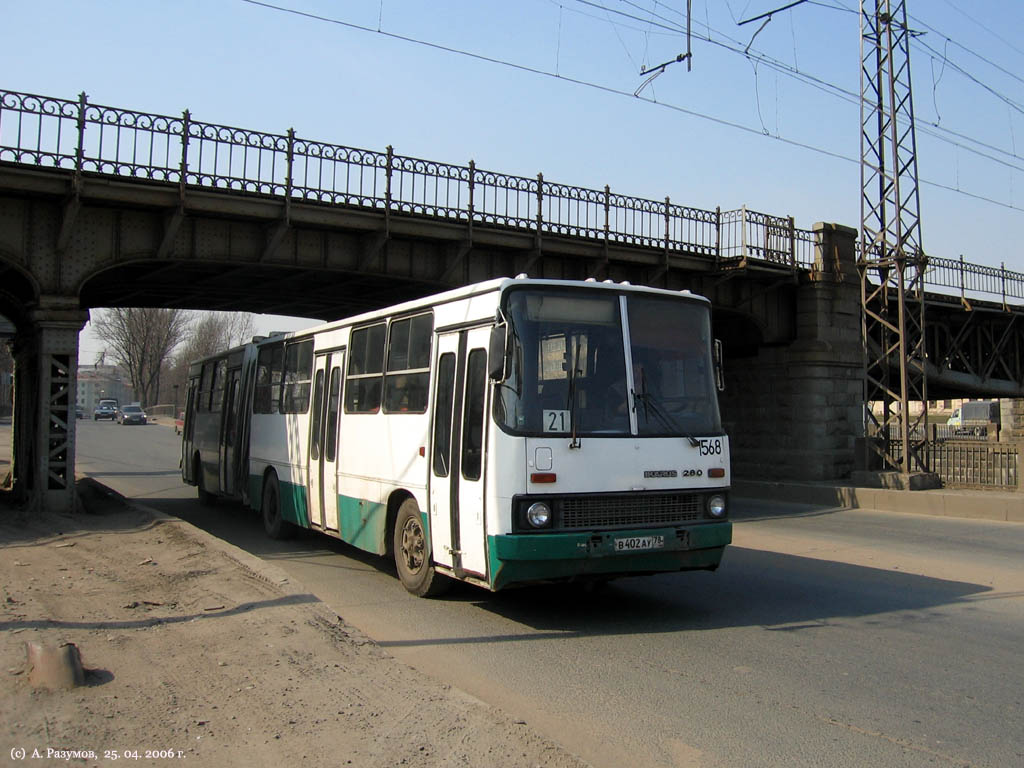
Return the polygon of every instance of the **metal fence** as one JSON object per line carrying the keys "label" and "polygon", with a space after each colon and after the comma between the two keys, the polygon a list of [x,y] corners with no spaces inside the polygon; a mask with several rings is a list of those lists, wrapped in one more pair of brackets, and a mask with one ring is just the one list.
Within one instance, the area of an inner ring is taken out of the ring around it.
{"label": "metal fence", "polygon": [[[921,443],[923,433],[919,430],[911,433],[911,439],[923,447],[920,453],[927,465],[927,470],[938,474],[944,486],[955,488],[982,488],[1006,490],[1017,490],[1019,486],[1019,444],[989,441],[989,427],[982,427],[968,429],[952,428],[945,425],[930,425],[930,439]],[[890,434],[894,437],[889,447],[898,461],[902,458],[903,447],[894,430],[890,428]],[[916,467],[921,471],[926,467]]]}
{"label": "metal fence", "polygon": [[946,486],[965,488],[991,488],[1017,490],[1019,483],[1018,469],[1019,453],[1017,444],[958,441],[947,441],[939,443],[929,443],[927,451],[931,471],[936,472]]}
{"label": "metal fence", "polygon": [[1024,300],[1024,273],[1006,270],[1004,264],[997,268],[965,263],[962,257],[958,260],[929,257],[925,274],[925,278],[927,286],[938,286],[957,289],[963,299],[967,293],[981,293],[1000,296],[1004,307],[1010,298]]}

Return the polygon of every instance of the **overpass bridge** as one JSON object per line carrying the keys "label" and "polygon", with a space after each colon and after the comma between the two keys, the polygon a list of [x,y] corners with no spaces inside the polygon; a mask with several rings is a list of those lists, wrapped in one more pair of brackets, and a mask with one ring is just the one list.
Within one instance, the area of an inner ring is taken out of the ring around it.
{"label": "overpass bridge", "polygon": [[[701,293],[713,301],[716,333],[725,343],[727,388],[721,407],[734,444],[734,470],[738,475],[823,479],[846,476],[854,465],[853,440],[863,430],[861,320],[855,230],[832,223],[799,230],[792,218],[749,211],[707,210],[545,180],[426,160],[300,138],[205,123],[186,112],[177,117],[75,101],[0,90],[0,312],[14,327],[19,391],[41,394],[17,401],[13,472],[20,492],[58,507],[73,504],[74,406],[78,333],[93,307],[144,306],[265,312],[331,319],[486,278],[521,273],[552,278],[621,280]],[[1024,396],[1022,349],[1024,274],[935,257],[929,261],[928,333],[931,397],[977,395]]]}

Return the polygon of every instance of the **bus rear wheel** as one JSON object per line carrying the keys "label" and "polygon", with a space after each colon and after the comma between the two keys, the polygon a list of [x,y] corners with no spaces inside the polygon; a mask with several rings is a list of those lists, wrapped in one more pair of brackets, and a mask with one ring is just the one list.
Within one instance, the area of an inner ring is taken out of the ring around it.
{"label": "bus rear wheel", "polygon": [[408,592],[419,597],[430,597],[442,594],[450,585],[450,580],[437,572],[431,562],[428,538],[417,503],[414,499],[410,498],[403,501],[398,511],[394,529],[393,542],[393,549],[397,572],[402,583]]}
{"label": "bus rear wheel", "polygon": [[293,524],[283,519],[281,512],[279,484],[276,474],[270,473],[264,482],[261,504],[261,511],[265,532],[271,539],[280,540],[289,538],[295,533]]}

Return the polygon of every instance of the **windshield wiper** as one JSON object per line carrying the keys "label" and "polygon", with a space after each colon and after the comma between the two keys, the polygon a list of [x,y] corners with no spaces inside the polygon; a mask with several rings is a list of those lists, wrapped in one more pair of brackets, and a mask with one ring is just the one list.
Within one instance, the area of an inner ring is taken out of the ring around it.
{"label": "windshield wiper", "polygon": [[571,436],[570,449],[581,448],[581,442],[577,436],[577,418],[576,377],[578,372],[579,358],[579,352],[580,344],[577,338],[574,360],[569,372],[568,381],[568,409],[570,412]]}
{"label": "windshield wiper", "polygon": [[667,429],[681,434],[688,439],[692,446],[699,447],[701,442],[691,433],[684,428],[676,419],[666,412],[655,396],[647,390],[643,373],[641,371],[641,392],[633,391],[634,399],[643,403],[645,419],[648,419],[648,412],[654,415],[657,420]]}

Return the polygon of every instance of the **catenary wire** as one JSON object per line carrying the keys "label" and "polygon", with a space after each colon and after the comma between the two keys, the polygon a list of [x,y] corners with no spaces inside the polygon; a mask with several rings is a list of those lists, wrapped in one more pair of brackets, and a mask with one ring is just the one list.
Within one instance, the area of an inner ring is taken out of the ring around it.
{"label": "catenary wire", "polygon": [[[860,164],[860,159],[778,134],[765,133],[756,128],[677,105],[634,94],[617,88],[555,73],[534,67],[399,34],[267,2],[260,0],[240,0],[247,4],[368,33],[380,35],[395,40],[454,54],[532,74],[551,78],[613,95],[626,97],[753,135],[774,140],[783,144],[854,164]],[[920,179],[921,184],[931,186],[1005,208],[1024,212],[1024,207],[965,191],[959,188],[926,179]],[[1013,167],[1004,161],[995,161]]]}

